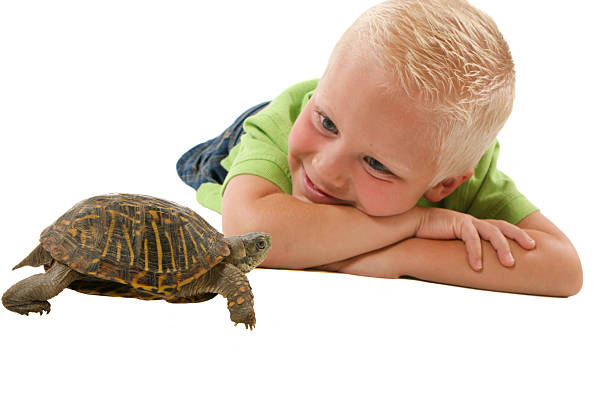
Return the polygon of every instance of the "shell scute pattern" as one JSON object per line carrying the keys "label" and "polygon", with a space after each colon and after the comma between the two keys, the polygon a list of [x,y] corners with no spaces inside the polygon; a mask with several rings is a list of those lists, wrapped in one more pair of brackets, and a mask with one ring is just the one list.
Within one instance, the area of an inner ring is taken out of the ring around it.
{"label": "shell scute pattern", "polygon": [[179,288],[204,274],[229,254],[229,248],[222,235],[192,210],[161,199],[123,194],[116,194],[89,198],[77,204],[41,234],[41,244],[54,257],[77,271],[107,280],[129,285],[143,291],[171,296]]}

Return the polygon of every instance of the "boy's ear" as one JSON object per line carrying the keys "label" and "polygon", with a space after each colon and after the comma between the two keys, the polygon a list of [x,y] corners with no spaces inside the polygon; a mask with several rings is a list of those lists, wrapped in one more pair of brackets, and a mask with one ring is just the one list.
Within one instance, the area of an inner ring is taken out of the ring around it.
{"label": "boy's ear", "polygon": [[466,172],[459,176],[451,177],[445,179],[441,182],[436,185],[425,192],[424,196],[428,201],[435,202],[439,201],[449,195],[453,192],[465,181],[472,177],[474,171],[473,169]]}

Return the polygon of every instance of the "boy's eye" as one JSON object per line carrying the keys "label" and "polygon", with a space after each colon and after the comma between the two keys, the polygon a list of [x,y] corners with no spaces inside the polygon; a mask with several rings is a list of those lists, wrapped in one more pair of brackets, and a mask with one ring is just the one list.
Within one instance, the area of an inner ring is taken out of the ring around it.
{"label": "boy's eye", "polygon": [[320,117],[320,122],[323,128],[330,132],[334,133],[334,134],[338,132],[338,131],[335,124],[327,117],[321,114]]}
{"label": "boy's eye", "polygon": [[377,160],[367,155],[364,159],[370,168],[371,168],[379,172],[382,172],[391,174],[390,170],[386,168],[387,167]]}

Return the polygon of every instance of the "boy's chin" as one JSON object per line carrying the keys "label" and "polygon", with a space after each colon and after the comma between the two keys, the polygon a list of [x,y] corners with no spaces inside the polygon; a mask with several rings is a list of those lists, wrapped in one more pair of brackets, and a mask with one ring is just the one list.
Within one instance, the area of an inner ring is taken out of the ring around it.
{"label": "boy's chin", "polygon": [[295,198],[303,202],[310,203],[316,203],[314,202],[303,195],[298,193],[298,194],[295,193],[295,189],[294,191],[291,195]]}

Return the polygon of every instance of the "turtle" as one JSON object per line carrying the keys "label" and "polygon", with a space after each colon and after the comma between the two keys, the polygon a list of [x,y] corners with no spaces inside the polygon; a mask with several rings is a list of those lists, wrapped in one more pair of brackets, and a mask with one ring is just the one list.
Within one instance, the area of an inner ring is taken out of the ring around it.
{"label": "turtle", "polygon": [[22,261],[13,268],[44,266],[45,272],[30,276],[9,288],[2,297],[2,303],[8,310],[21,314],[50,312],[50,304],[47,300],[57,295],[65,288],[88,294],[134,298],[146,300],[164,300],[171,303],[191,303],[207,301],[219,294],[226,298],[231,320],[237,325],[241,323],[252,330],[256,323],[252,289],[245,274],[256,267],[264,260],[271,245],[271,236],[263,231],[225,237],[194,211],[170,201],[146,195],[116,193],[91,197],[76,204],[41,233],[39,245]]}

